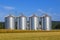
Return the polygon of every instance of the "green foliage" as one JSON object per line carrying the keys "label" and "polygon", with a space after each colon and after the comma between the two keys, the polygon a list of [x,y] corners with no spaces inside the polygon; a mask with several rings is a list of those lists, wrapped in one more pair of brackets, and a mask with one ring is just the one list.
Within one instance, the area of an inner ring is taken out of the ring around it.
{"label": "green foliage", "polygon": [[[60,28],[59,24],[60,26],[60,21],[52,21],[52,29],[56,29],[60,29],[59,26]],[[57,27],[58,27],[59,28],[57,28]]]}
{"label": "green foliage", "polygon": [[5,23],[4,22],[0,22],[0,29],[4,29],[5,27]]}

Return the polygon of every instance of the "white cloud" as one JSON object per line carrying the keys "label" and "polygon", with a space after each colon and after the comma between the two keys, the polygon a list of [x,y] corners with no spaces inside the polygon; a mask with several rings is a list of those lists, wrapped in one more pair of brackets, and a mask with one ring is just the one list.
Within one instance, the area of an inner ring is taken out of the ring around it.
{"label": "white cloud", "polygon": [[42,13],[47,13],[41,9],[38,9],[38,11]]}
{"label": "white cloud", "polygon": [[3,5],[0,5],[0,8],[2,8],[6,10],[14,10],[15,8],[15,7]]}
{"label": "white cloud", "polygon": [[4,6],[3,8],[7,10],[14,10],[16,8],[8,6]]}

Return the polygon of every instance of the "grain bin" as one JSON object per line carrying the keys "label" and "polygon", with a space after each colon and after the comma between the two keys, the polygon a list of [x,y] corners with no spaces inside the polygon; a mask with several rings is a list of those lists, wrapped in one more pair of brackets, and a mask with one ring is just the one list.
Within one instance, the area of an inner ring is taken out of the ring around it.
{"label": "grain bin", "polygon": [[30,18],[29,16],[29,20],[30,30],[37,30],[39,26],[39,17],[34,14],[34,16],[33,14]]}
{"label": "grain bin", "polygon": [[5,18],[5,29],[13,29],[11,30],[15,29],[15,17],[11,15],[10,15],[6,17]]}
{"label": "grain bin", "polygon": [[41,20],[42,30],[51,30],[52,23],[51,22],[51,17],[49,15],[45,14],[42,18],[41,16]]}
{"label": "grain bin", "polygon": [[17,29],[24,30],[26,30],[27,26],[27,17],[23,15],[22,15],[18,17],[17,18]]}

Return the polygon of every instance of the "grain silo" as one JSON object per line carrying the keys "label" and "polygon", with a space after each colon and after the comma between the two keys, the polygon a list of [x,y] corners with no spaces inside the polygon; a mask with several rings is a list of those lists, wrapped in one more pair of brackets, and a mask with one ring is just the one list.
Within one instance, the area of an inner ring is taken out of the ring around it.
{"label": "grain silo", "polygon": [[17,29],[24,30],[26,30],[27,24],[27,17],[23,15],[22,15],[18,17],[17,18]]}
{"label": "grain silo", "polygon": [[6,17],[5,18],[5,29],[13,29],[11,30],[15,29],[15,17],[11,15],[10,15]]}
{"label": "grain silo", "polygon": [[33,14],[30,18],[29,16],[29,20],[30,30],[37,30],[39,26],[39,17],[34,14],[34,16]]}
{"label": "grain silo", "polygon": [[42,30],[51,30],[51,25],[52,27],[51,21],[51,17],[49,15],[45,14],[42,18],[41,16],[41,20]]}

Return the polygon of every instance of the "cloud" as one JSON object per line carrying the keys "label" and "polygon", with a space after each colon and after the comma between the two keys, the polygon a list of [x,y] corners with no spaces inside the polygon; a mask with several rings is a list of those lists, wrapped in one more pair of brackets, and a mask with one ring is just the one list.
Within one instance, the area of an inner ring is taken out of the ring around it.
{"label": "cloud", "polygon": [[16,8],[8,6],[4,6],[3,8],[7,10],[14,10]]}
{"label": "cloud", "polygon": [[38,12],[43,13],[47,13],[41,9],[38,9]]}
{"label": "cloud", "polygon": [[0,5],[1,10],[2,9],[9,10],[14,10],[15,8],[15,7],[3,5]]}

